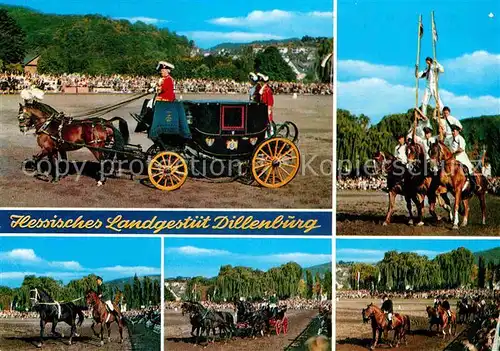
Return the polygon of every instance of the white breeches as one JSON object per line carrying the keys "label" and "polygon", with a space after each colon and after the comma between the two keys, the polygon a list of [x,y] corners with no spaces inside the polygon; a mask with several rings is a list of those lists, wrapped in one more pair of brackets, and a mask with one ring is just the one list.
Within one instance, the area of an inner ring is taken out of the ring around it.
{"label": "white breeches", "polygon": [[106,305],[110,311],[114,311],[114,308],[112,302],[109,300],[105,301],[105,303]]}
{"label": "white breeches", "polygon": [[435,86],[429,86],[431,87],[426,87],[422,101],[422,112],[425,114],[427,110],[427,106],[431,97],[433,97],[436,102],[439,102],[439,106],[440,110],[442,110],[444,106],[442,101],[437,91]]}

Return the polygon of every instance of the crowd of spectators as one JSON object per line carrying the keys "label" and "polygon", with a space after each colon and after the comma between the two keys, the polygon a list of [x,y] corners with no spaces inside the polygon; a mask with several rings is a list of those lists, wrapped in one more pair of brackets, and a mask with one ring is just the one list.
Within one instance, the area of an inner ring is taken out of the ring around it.
{"label": "crowd of spectators", "polygon": [[368,177],[346,178],[337,178],[337,190],[358,190],[369,191],[367,190],[375,191],[382,190],[386,185],[387,181],[385,177],[381,176],[374,177]]}
{"label": "crowd of spectators", "polygon": [[[120,75],[102,76],[104,75],[93,76],[81,74],[46,75],[0,74],[0,92],[4,94],[15,93],[34,85],[47,92],[59,92],[64,93],[68,87],[88,88],[88,92],[93,93],[144,93],[157,84],[159,77],[155,76],[148,77]],[[247,82],[239,82],[229,79],[177,79],[175,89],[179,93],[202,93],[225,94],[247,94],[251,84]],[[321,95],[333,95],[333,88],[331,84],[283,82],[269,82],[275,94]]]}

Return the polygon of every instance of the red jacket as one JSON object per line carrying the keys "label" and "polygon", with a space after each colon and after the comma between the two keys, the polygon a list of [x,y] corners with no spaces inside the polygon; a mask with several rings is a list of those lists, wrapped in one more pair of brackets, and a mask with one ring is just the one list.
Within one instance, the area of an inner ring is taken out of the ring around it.
{"label": "red jacket", "polygon": [[174,81],[172,77],[170,75],[168,76],[160,79],[160,87],[159,91],[160,91],[156,99],[160,101],[174,101],[175,99],[174,85]]}
{"label": "red jacket", "polygon": [[260,102],[266,104],[268,107],[268,112],[269,118],[272,122],[273,118],[273,112],[274,101],[273,92],[271,88],[266,84],[260,91]]}

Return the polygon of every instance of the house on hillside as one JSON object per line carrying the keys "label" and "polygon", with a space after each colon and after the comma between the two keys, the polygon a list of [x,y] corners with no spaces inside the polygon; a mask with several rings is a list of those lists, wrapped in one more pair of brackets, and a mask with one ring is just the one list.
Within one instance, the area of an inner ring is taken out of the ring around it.
{"label": "house on hillside", "polygon": [[37,72],[38,64],[40,57],[40,55],[32,55],[26,57],[23,62],[24,73],[32,74],[36,74]]}

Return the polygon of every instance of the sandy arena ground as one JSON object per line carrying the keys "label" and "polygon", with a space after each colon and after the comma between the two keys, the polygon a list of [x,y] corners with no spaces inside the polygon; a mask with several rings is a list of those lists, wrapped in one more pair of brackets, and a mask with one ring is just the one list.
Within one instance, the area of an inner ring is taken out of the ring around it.
{"label": "sandy arena ground", "polygon": [[[380,299],[357,299],[341,300],[336,302],[336,351],[359,351],[369,349],[372,338],[372,332],[371,325],[363,323],[361,313],[363,308],[372,302],[377,305],[380,305]],[[394,312],[409,315],[411,323],[411,332],[407,337],[408,345],[402,345],[398,348],[391,349],[387,344],[381,345],[376,349],[408,351],[412,350],[439,351],[443,350],[447,345],[455,339],[455,336],[448,336],[444,341],[441,335],[436,334],[436,328],[434,325],[432,333],[428,331],[428,321],[425,309],[427,305],[432,305],[432,300],[402,299],[394,299]],[[465,328],[461,325],[457,325],[457,335]],[[456,301],[450,301],[452,308],[455,312]],[[394,332],[390,332],[388,337],[392,340]]]}
{"label": "sandy arena ground", "polygon": [[[90,319],[86,319],[81,328],[76,329],[81,337],[75,337],[71,346],[68,343],[70,332],[70,327],[65,323],[58,323],[56,330],[65,336],[63,339],[50,336],[52,325],[47,323],[45,330],[45,337],[43,350],[65,351],[80,350],[118,350],[123,351],[132,350],[126,326],[123,330],[124,343],[120,345],[119,341],[118,326],[114,322],[111,327],[111,342],[107,343],[107,333],[105,329],[104,334],[105,345],[100,348],[100,339],[94,336],[90,327],[92,323]],[[14,350],[18,351],[25,350],[34,350],[39,341],[39,331],[40,333],[39,319],[0,319],[0,350]]]}
{"label": "sandy arena ground", "polygon": [[[256,350],[263,351],[279,351],[285,348],[306,328],[309,323],[317,314],[317,310],[292,310],[287,312],[289,322],[287,335],[282,334],[278,335],[272,334],[270,337],[266,336],[253,339],[249,338],[233,337],[233,339],[227,342],[218,341],[209,345],[203,342],[206,350],[229,351],[252,351]],[[181,351],[198,349],[200,347],[194,345],[194,341],[190,336],[191,328],[188,316],[182,316],[181,312],[177,312],[170,310],[165,312],[165,350]]]}
{"label": "sandy arena ground", "polygon": [[[449,221],[447,212],[440,208],[436,211],[444,218],[440,223],[434,223],[429,214],[427,204],[424,213],[424,219],[425,225],[421,227],[412,226],[408,225],[406,204],[402,196],[397,196],[396,208],[391,224],[387,226],[382,226],[387,212],[388,204],[388,194],[381,191],[343,191],[337,191],[337,234],[342,235],[445,235],[460,236],[473,235],[496,236],[500,235],[500,197],[487,194],[487,215],[486,226],[481,225],[481,212],[478,199],[475,197],[470,201],[471,207],[468,225],[457,230],[452,230],[452,225]],[[413,205],[414,216],[417,210]],[[451,195],[449,200],[454,201]]]}
{"label": "sandy arena ground", "polygon": [[[237,182],[218,184],[190,178],[177,192],[163,192],[146,186],[137,179],[133,181],[125,175],[117,179],[109,179],[105,186],[98,188],[94,179],[88,174],[77,179],[76,175],[65,177],[58,185],[23,174],[21,170],[21,163],[39,151],[33,134],[23,135],[19,130],[17,117],[20,100],[19,95],[0,95],[0,188],[2,195],[0,199],[0,206],[19,207],[116,207],[168,208],[175,207],[218,208],[331,208],[332,196],[332,119],[333,101],[332,96],[299,96],[296,100],[287,95],[275,96],[275,119],[277,123],[289,120],[297,124],[299,129],[299,147],[302,157],[302,166],[296,178],[288,185],[280,189],[265,189],[255,185],[249,186]],[[124,95],[46,95],[44,102],[69,115],[121,101],[128,97]],[[119,116],[128,120],[132,144],[141,144],[144,151],[152,144],[145,134],[132,133],[137,123],[128,113],[139,113],[143,102],[142,98],[103,117],[107,118]],[[203,99],[246,100],[247,96],[237,95],[183,95],[184,99]],[[87,149],[69,153],[69,160],[96,161]],[[310,167],[303,167],[309,163]]]}

